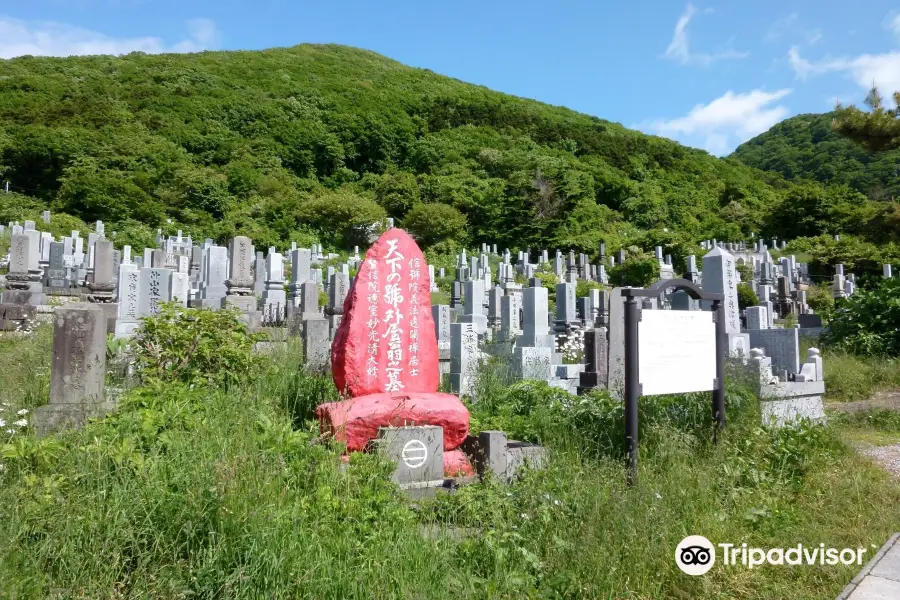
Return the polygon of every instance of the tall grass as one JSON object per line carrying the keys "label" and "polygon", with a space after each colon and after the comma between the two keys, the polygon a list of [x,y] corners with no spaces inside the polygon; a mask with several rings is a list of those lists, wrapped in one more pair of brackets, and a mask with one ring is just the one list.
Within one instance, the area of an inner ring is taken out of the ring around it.
{"label": "tall grass", "polygon": [[841,402],[856,401],[870,399],[877,391],[900,389],[900,359],[871,356],[864,357],[840,351],[828,351],[824,357],[823,362],[827,396],[829,400]]}
{"label": "tall grass", "polygon": [[685,535],[701,533],[715,542],[747,543],[764,547],[823,543],[839,547],[880,545],[897,526],[898,486],[845,448],[826,427],[774,432],[757,426],[755,404],[737,379],[728,391],[729,427],[718,444],[712,444],[709,394],[642,401],[642,437],[639,485],[626,487],[620,454],[621,409],[602,394],[576,399],[533,382],[511,383],[499,358],[479,379],[477,398],[472,403],[473,427],[504,426],[520,437],[542,440],[551,452],[548,466],[506,486],[491,480],[433,500],[412,502],[387,480],[391,467],[375,455],[355,455],[343,470],[339,449],[317,442],[310,416],[315,403],[335,398],[326,377],[300,371],[296,349],[289,345],[268,358],[263,378],[227,391],[180,385],[129,390],[115,415],[77,431],[39,441],[27,436],[4,448],[5,471],[0,477],[0,598],[688,598],[832,598],[855,575],[856,567],[765,567],[751,571],[717,566],[706,577],[690,578],[675,568],[674,548]]}

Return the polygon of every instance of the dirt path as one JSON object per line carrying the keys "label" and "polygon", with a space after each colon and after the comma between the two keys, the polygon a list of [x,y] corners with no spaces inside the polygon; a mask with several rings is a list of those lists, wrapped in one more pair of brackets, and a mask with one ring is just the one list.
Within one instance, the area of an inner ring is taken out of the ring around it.
{"label": "dirt path", "polygon": [[862,401],[850,402],[837,402],[828,404],[826,408],[831,408],[841,412],[852,413],[879,408],[900,411],[900,391],[894,389],[893,391],[879,392],[874,395],[871,399]]}
{"label": "dirt path", "polygon": [[[840,412],[851,413],[874,409],[886,409],[900,412],[900,391],[894,390],[876,393],[871,399],[863,401],[830,404],[828,407]],[[878,445],[857,443],[853,444],[860,453],[871,458],[895,477],[900,478],[900,444]]]}

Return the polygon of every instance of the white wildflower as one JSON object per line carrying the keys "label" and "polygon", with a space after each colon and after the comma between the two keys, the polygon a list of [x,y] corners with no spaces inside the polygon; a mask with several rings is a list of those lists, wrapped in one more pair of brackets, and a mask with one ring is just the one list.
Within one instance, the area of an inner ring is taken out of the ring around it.
{"label": "white wildflower", "polygon": [[528,520],[528,518],[529,518],[527,513],[521,513],[520,516],[523,520]]}
{"label": "white wildflower", "polygon": [[23,408],[16,412],[18,413],[15,413],[19,416],[24,416],[28,414],[29,412],[28,410]]}
{"label": "white wildflower", "polygon": [[2,419],[0,419],[0,428],[6,426],[6,421]]}
{"label": "white wildflower", "polygon": [[13,424],[19,427],[27,427],[28,423],[29,422],[25,419],[16,420]]}
{"label": "white wildflower", "polygon": [[656,491],[655,496],[657,500],[661,500],[663,498],[661,494],[658,491],[657,493]]}
{"label": "white wildflower", "polygon": [[16,430],[12,429],[7,429],[6,432],[7,434],[12,435],[16,433]]}

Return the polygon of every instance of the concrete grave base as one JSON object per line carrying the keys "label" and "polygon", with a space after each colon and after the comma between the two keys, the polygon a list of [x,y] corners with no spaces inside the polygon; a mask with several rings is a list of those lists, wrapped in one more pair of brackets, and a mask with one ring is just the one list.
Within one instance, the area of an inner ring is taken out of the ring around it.
{"label": "concrete grave base", "polygon": [[5,304],[0,304],[0,331],[15,331],[30,321],[35,319],[36,310],[33,306],[16,304]]}
{"label": "concrete grave base", "polygon": [[773,385],[765,385],[760,388],[762,419],[763,424],[772,424],[778,427],[783,427],[798,423],[805,418],[814,422],[826,422],[823,399],[825,388],[823,380],[810,382],[779,382]]}
{"label": "concrete grave base", "polygon": [[44,436],[63,428],[78,428],[90,419],[104,416],[115,409],[115,402],[106,401],[104,402],[89,402],[65,404],[50,404],[36,408],[33,412],[33,425],[38,436]]}
{"label": "concrete grave base", "polygon": [[22,305],[31,305],[31,293],[27,290],[8,290],[0,294],[0,300],[3,304]]}
{"label": "concrete grave base", "polygon": [[546,451],[542,446],[507,439],[506,434],[501,431],[489,430],[480,432],[478,438],[469,443],[464,444],[464,449],[470,456],[478,476],[482,478],[491,474],[503,481],[511,481],[522,468],[542,468],[546,461]]}
{"label": "concrete grave base", "polygon": [[140,327],[140,322],[135,321],[133,322],[120,322],[122,321],[116,323],[114,332],[114,336],[116,339],[129,338],[133,337],[136,331]]}
{"label": "concrete grave base", "polygon": [[103,310],[106,316],[106,328],[107,334],[114,334],[116,330],[116,326],[118,314],[118,303],[98,303],[93,304]]}

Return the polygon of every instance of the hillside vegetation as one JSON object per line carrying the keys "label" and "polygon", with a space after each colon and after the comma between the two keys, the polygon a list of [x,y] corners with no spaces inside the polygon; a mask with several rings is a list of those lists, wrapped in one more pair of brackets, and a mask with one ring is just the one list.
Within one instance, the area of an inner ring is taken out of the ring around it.
{"label": "hillside vegetation", "polygon": [[[843,232],[891,239],[897,229],[884,220],[884,205],[867,201],[849,188],[826,189],[817,185],[796,186],[732,160],[724,160],[593,117],[495,92],[400,64],[370,52],[339,46],[306,45],[258,52],[210,52],[188,55],[128,55],[123,57],[21,58],[0,62],[0,178],[11,180],[14,194],[0,194],[0,221],[37,217],[47,206],[54,211],[53,228],[63,232],[101,218],[120,244],[152,245],[155,227],[223,240],[238,233],[251,236],[261,246],[318,241],[339,250],[360,240],[360,227],[391,215],[428,245],[449,250],[460,243],[485,241],[512,248],[561,247],[595,253],[601,238],[610,247],[663,244],[669,248],[705,237],[736,240],[752,233],[785,236]],[[799,233],[789,233],[794,206],[827,198],[826,214]]]}
{"label": "hillside vegetation", "polygon": [[900,150],[875,153],[868,152],[859,145],[835,132],[833,128],[834,112],[822,114],[806,114],[786,119],[766,132],[739,146],[732,156],[743,163],[756,168],[778,172],[788,179],[806,179],[822,183],[846,185],[876,200],[900,197]]}

